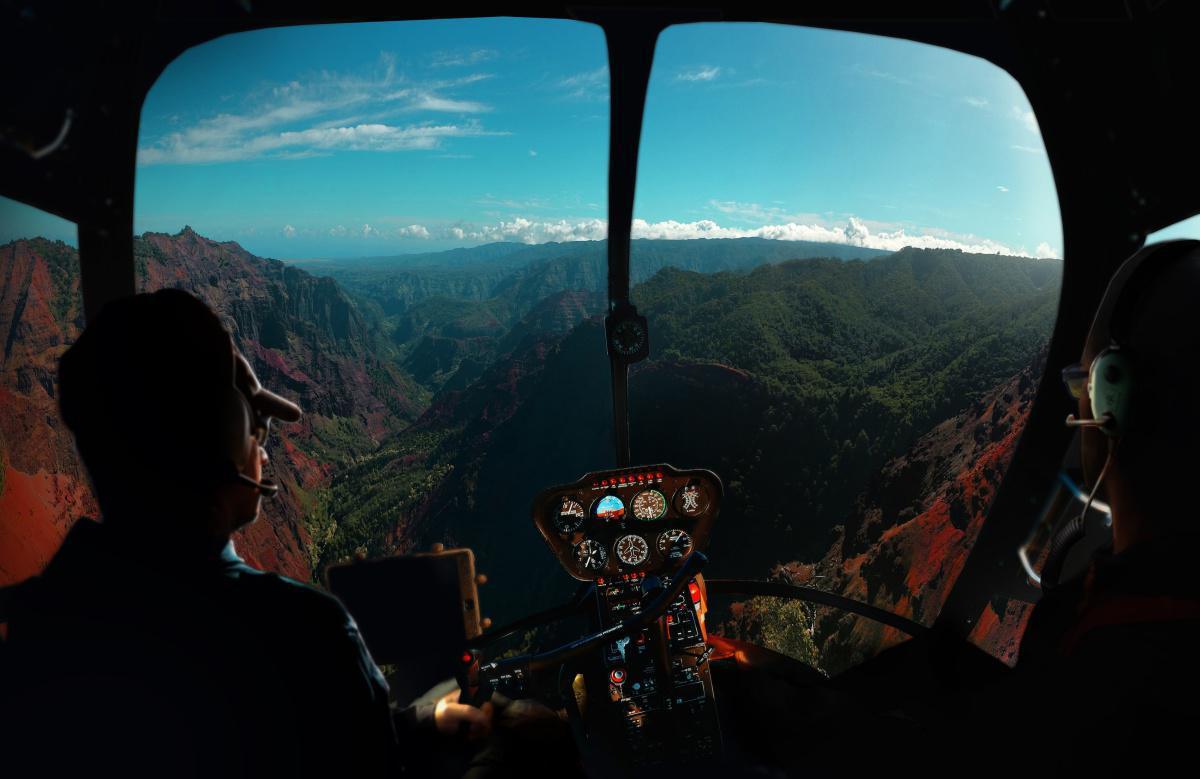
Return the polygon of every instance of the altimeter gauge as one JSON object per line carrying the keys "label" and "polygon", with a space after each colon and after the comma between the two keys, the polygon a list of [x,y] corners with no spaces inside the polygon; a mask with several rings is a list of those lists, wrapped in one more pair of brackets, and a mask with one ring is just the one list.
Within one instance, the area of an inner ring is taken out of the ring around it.
{"label": "altimeter gauge", "polygon": [[687,533],[678,529],[663,531],[657,538],[657,547],[660,554],[668,560],[679,560],[687,556],[693,550],[693,541]]}
{"label": "altimeter gauge", "polygon": [[586,571],[598,571],[603,569],[607,563],[607,554],[603,546],[594,540],[586,539],[574,546],[574,557],[578,565]]}
{"label": "altimeter gauge", "polygon": [[667,502],[663,494],[657,490],[649,489],[638,493],[632,500],[632,511],[635,517],[640,520],[651,521],[659,519],[667,512]]}
{"label": "altimeter gauge", "polygon": [[579,501],[571,497],[564,496],[561,500],[558,512],[554,520],[555,528],[561,533],[566,534],[573,533],[581,527],[586,516],[583,506]]}
{"label": "altimeter gauge", "polygon": [[640,565],[648,558],[649,546],[646,540],[641,536],[632,534],[620,537],[617,541],[615,547],[616,556],[624,565],[632,567]]}

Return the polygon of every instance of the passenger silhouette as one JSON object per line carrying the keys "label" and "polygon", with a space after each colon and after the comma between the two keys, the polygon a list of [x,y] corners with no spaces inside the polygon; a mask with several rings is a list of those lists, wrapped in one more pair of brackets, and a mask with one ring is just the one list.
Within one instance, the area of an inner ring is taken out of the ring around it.
{"label": "passenger silhouette", "polygon": [[110,303],[61,359],[59,389],[62,414],[92,479],[103,520],[79,519],[42,575],[20,585],[10,599],[0,762],[0,774],[97,776],[370,776],[397,773],[406,750],[424,749],[423,732],[455,732],[462,722],[486,731],[487,713],[448,702],[395,714],[389,707],[387,686],[341,602],[317,588],[252,568],[237,556],[230,535],[258,517],[261,496],[277,489],[261,476],[270,419],[294,422],[302,415],[298,406],[261,387],[220,320],[206,305],[183,291],[166,290]]}
{"label": "passenger silhouette", "polygon": [[1192,734],[1200,723],[1194,704],[1200,694],[1200,674],[1193,654],[1200,641],[1200,582],[1196,562],[1200,530],[1194,492],[1200,469],[1200,449],[1194,444],[1197,422],[1192,404],[1200,377],[1200,241],[1177,241],[1145,247],[1118,269],[1098,309],[1079,364],[1063,371],[1068,387],[1079,400],[1082,464],[1090,488],[1099,485],[1112,510],[1112,544],[1092,557],[1083,573],[1054,587],[1054,581],[1033,611],[1021,646],[1017,669],[1025,706],[1013,716],[1024,732],[1042,734],[1035,742],[1050,755],[1049,762],[1036,764],[1048,772],[1101,775],[1172,768],[1190,756]]}

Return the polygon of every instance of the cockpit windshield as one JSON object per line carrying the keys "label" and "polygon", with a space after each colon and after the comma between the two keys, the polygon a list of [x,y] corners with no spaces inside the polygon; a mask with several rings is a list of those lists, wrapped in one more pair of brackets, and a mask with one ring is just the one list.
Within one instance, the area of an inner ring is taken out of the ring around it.
{"label": "cockpit windshield", "polygon": [[[496,18],[284,27],[229,35],[190,49],[167,67],[144,101],[138,143],[134,255],[138,290],[183,287],[215,308],[263,384],[300,403],[303,421],[270,431],[268,472],[280,494],[236,540],[249,563],[309,582],[337,561],[468,545],[486,576],[481,612],[499,624],[564,602],[576,588],[531,521],[531,502],[543,489],[616,468],[613,406],[608,311],[610,74],[603,30],[569,20]],[[1057,310],[1063,249],[1058,204],[1038,125],[1020,87],[998,67],[964,54],[895,39],[779,25],[699,24],[666,28],[658,40],[646,103],[632,231],[631,300],[648,320],[649,358],[629,369],[629,420],[633,464],[663,464],[635,474],[619,497],[555,497],[559,533],[573,534],[575,522],[604,522],[612,544],[571,559],[585,567],[683,559],[697,542],[683,525],[704,490],[723,495],[720,520],[707,535],[708,576],[775,580],[829,590],[928,625],[957,580],[1023,428]],[[771,646],[834,675],[901,637],[894,629],[842,612],[761,596],[712,599],[709,630]],[[6,275],[33,256],[55,254],[49,310],[67,312],[57,346],[73,342],[82,326],[75,248],[34,242],[10,251]],[[32,507],[24,532],[51,551],[80,511],[94,510],[80,466],[71,460],[72,491]],[[1023,611],[1001,607],[979,616],[978,643],[1010,660]],[[41,413],[3,429],[53,441],[63,463],[73,457],[67,431]],[[52,387],[10,361],[3,390],[51,408]],[[36,571],[50,552],[6,570]],[[639,520],[654,533],[617,531]]]}
{"label": "cockpit windshield", "polygon": [[[1057,311],[1061,270],[1061,228],[1052,177],[1030,107],[1016,81],[990,63],[936,47],[851,33],[762,24],[698,24],[668,28],[659,39],[648,94],[639,169],[633,249],[634,302],[649,321],[651,360],[635,367],[630,382],[633,459],[637,462],[703,463],[725,479],[725,507],[712,539],[711,576],[777,580],[836,592],[926,624],[932,623],[965,561],[1024,425]],[[758,641],[836,674],[903,636],[892,628],[837,610],[759,596],[728,600],[708,618],[719,633]],[[1019,633],[1019,615],[999,615],[1009,621],[976,638],[1002,656]]]}

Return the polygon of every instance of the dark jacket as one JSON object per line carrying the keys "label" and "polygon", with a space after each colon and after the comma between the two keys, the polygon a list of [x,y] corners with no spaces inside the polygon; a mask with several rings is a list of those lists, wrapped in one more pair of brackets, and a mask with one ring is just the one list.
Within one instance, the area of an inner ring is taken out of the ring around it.
{"label": "dark jacket", "polygon": [[1022,773],[1102,776],[1167,774],[1192,759],[1194,735],[1200,727],[1200,661],[1200,571],[1195,537],[1180,537],[1139,545],[1118,556],[1106,551],[1095,556],[1084,574],[1047,593],[1034,609],[1023,640],[1016,670],[1021,700],[1012,710],[1010,725],[1021,732]]}
{"label": "dark jacket", "polygon": [[237,556],[231,543],[218,552],[189,554],[157,549],[87,519],[77,523],[43,574],[22,587],[11,609],[3,672],[4,696],[5,776],[15,768],[39,775],[107,776],[118,775],[193,776],[378,776],[396,772],[397,747],[386,682],[365,648],[353,620],[337,599],[314,587],[249,567]]}

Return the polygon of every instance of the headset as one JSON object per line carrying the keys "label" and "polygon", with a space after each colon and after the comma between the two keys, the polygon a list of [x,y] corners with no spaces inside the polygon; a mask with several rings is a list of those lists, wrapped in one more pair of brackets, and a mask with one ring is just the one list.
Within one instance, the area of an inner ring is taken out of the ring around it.
{"label": "headset", "polygon": [[270,424],[270,417],[265,417],[257,413],[243,391],[235,385],[230,385],[225,411],[223,415],[224,429],[221,434],[226,450],[226,457],[235,474],[234,478],[245,485],[256,490],[262,495],[269,498],[277,496],[279,485],[273,481],[266,479],[256,480],[242,472],[240,460],[244,453],[245,443],[249,436],[254,435],[257,440],[257,447],[265,446]]}
{"label": "headset", "polygon": [[1108,438],[1108,450],[1104,464],[1079,514],[1064,525],[1054,536],[1041,576],[1034,575],[1028,557],[1030,541],[1019,548],[1018,555],[1031,580],[1045,589],[1050,589],[1057,585],[1068,552],[1085,534],[1085,519],[1107,474],[1121,440],[1139,426],[1137,407],[1139,374],[1137,355],[1126,345],[1136,304],[1163,270],[1179,260],[1193,256],[1200,248],[1200,241],[1181,240],[1153,244],[1142,248],[1119,267],[1106,289],[1085,342],[1085,351],[1106,344],[1093,357],[1085,372],[1071,373],[1082,366],[1073,366],[1064,370],[1063,375],[1069,386],[1086,378],[1086,392],[1092,412],[1092,419],[1079,419],[1069,414],[1065,422],[1068,427],[1096,429]]}

